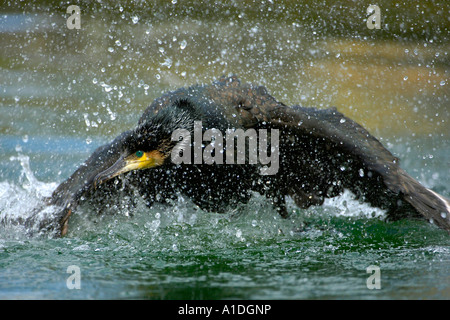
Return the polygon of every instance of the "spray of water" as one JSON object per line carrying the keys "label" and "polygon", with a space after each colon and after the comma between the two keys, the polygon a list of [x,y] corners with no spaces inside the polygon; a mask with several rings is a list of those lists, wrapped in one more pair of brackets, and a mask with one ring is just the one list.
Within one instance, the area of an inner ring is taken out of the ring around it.
{"label": "spray of water", "polygon": [[[221,247],[229,245],[249,245],[277,237],[298,237],[312,228],[304,221],[313,216],[341,216],[363,218],[384,218],[385,212],[354,200],[354,195],[346,191],[342,196],[326,200],[322,207],[299,210],[288,198],[288,208],[292,213],[290,219],[282,219],[270,205],[265,197],[255,194],[248,204],[238,206],[223,214],[205,212],[189,200],[181,195],[169,205],[156,204],[149,208],[137,193],[134,205],[130,207],[130,199],[125,197],[105,211],[95,207],[89,202],[82,204],[72,217],[68,237],[92,237],[92,236],[134,240],[145,239],[146,244],[174,250],[199,248],[206,245]],[[21,175],[17,182],[0,181],[0,238],[23,238],[30,234],[48,237],[53,235],[35,233],[40,222],[50,220],[56,211],[54,207],[43,205],[45,197],[49,197],[58,184],[57,182],[46,183],[38,180],[31,170],[28,156],[20,154],[9,159],[21,165]],[[29,216],[34,211],[34,224],[24,227],[23,223]]]}
{"label": "spray of water", "polygon": [[[43,204],[43,199],[50,196],[52,192],[57,186],[56,182],[47,183],[39,181],[34,175],[30,167],[29,157],[19,153],[18,156],[10,157],[10,161],[19,163],[21,167],[21,174],[17,183],[13,183],[6,181],[0,182],[0,236],[3,238],[22,238],[31,231],[22,224],[32,211]],[[51,207],[45,207],[41,212],[37,212],[36,222],[40,221],[53,213]]]}

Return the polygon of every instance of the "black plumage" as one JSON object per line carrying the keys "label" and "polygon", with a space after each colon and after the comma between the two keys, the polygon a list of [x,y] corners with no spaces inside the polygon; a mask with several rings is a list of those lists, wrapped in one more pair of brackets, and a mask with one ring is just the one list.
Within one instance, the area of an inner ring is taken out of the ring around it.
{"label": "black plumage", "polygon": [[[291,196],[299,207],[306,208],[312,205],[321,205],[326,197],[338,196],[345,187],[372,205],[387,210],[388,217],[396,219],[406,216],[420,216],[434,221],[439,227],[450,230],[450,201],[421,185],[400,168],[398,160],[361,126],[334,109],[322,110],[297,106],[289,107],[275,100],[264,87],[241,83],[236,76],[222,78],[210,85],[198,85],[170,92],[155,100],[145,111],[135,129],[125,132],[108,144],[98,148],[84,164],[55,190],[48,203],[59,208],[57,217],[41,222],[41,229],[57,229],[62,236],[67,232],[69,216],[82,200],[99,197],[101,192],[114,192],[114,181],[118,174],[128,174],[127,183],[139,192],[150,205],[156,201],[165,201],[180,191],[205,210],[224,212],[231,206],[248,201],[252,192],[258,192],[266,196],[284,218],[288,216],[285,205],[285,196]],[[184,129],[193,134],[194,121],[202,121],[203,130],[214,128],[224,132],[229,128],[279,130],[279,168],[276,174],[260,175],[261,164],[174,164],[171,160],[171,153],[177,142],[170,138],[175,129]],[[136,161],[144,155],[152,155],[145,165]]]}

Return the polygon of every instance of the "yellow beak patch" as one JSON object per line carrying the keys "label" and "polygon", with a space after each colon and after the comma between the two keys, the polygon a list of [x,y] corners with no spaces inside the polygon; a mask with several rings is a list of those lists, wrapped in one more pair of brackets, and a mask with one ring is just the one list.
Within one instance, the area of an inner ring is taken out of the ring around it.
{"label": "yellow beak patch", "polygon": [[162,153],[156,150],[154,150],[149,152],[145,152],[139,151],[125,158],[125,165],[121,173],[133,170],[150,168],[164,164],[163,163],[165,158]]}
{"label": "yellow beak patch", "polygon": [[95,176],[93,183],[94,187],[95,188],[102,183],[119,175],[133,170],[145,169],[154,167],[162,165],[164,163],[165,157],[160,151],[154,150],[149,152],[138,151],[135,153],[130,155],[125,158],[120,158],[111,166],[107,168]]}

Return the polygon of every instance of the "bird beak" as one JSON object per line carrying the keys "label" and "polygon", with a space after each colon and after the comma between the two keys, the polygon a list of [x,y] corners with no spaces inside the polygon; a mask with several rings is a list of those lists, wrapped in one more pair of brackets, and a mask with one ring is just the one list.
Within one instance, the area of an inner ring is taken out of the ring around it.
{"label": "bird beak", "polygon": [[120,174],[128,171],[130,170],[126,170],[127,166],[127,162],[125,160],[123,156],[121,156],[114,164],[105,170],[96,175],[94,179],[94,189],[104,182],[111,179]]}
{"label": "bird beak", "polygon": [[121,174],[134,170],[151,168],[157,166],[162,165],[164,161],[165,157],[159,151],[155,150],[150,152],[145,152],[142,157],[138,158],[133,154],[126,157],[122,156],[111,166],[98,174],[94,179],[94,189],[104,182],[113,178]]}

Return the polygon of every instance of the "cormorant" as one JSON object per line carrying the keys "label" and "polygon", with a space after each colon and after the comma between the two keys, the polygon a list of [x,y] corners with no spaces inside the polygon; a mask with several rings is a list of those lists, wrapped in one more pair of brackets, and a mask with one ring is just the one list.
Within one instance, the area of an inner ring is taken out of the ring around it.
{"label": "cormorant", "polygon": [[[128,175],[126,183],[138,191],[148,203],[163,202],[178,193],[186,195],[201,208],[209,211],[224,212],[230,206],[247,202],[254,191],[267,197],[283,217],[289,216],[285,204],[285,197],[290,196],[300,208],[323,204],[324,198],[338,196],[345,188],[372,205],[386,210],[388,218],[395,219],[411,216],[426,218],[445,230],[450,231],[450,200],[423,186],[399,167],[399,161],[381,143],[362,127],[333,108],[329,109],[306,108],[299,106],[287,106],[269,95],[265,87],[241,83],[236,76],[223,77],[209,85],[196,85],[167,93],[153,102],[142,115],[136,128],[121,134],[110,143],[100,147],[65,181],[58,186],[48,203],[59,208],[58,214],[49,221],[41,221],[40,229],[55,230],[62,236],[67,233],[69,217],[82,200],[99,197],[100,188],[107,191],[113,190],[119,175]],[[244,145],[249,148],[243,163],[232,162],[233,158],[241,152],[235,147],[226,148],[224,138],[231,129],[255,130],[251,133],[267,134],[260,139],[258,152],[269,150],[259,162],[251,161],[251,154],[256,152],[255,148],[251,149],[250,137]],[[194,128],[200,124],[200,135],[210,130],[208,135],[199,141]],[[268,152],[272,155],[273,164],[267,162]],[[273,171],[264,173],[262,168],[268,169],[271,164]],[[209,156],[208,159],[195,157],[196,150],[198,155]]]}

